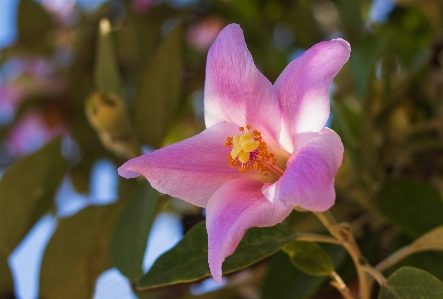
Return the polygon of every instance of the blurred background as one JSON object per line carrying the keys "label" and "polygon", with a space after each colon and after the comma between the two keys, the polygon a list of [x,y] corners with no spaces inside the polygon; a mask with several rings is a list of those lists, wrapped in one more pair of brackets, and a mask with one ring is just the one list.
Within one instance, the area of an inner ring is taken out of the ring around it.
{"label": "blurred background", "polygon": [[[203,91],[207,51],[222,28],[231,23],[239,23],[257,66],[272,83],[289,62],[319,41],[340,37],[350,42],[352,51],[350,60],[331,85],[331,116],[328,125],[338,132],[345,145],[344,162],[336,179],[337,201],[332,211],[339,219],[351,222],[368,261],[374,263],[428,230],[443,223],[443,72],[443,2],[436,0],[59,0],[0,0],[0,198],[0,298],[340,298],[324,278],[307,276],[292,267],[282,252],[237,275],[228,278],[220,290],[212,280],[149,291],[136,290],[136,284],[161,253],[175,245],[187,230],[204,218],[204,212],[179,200],[157,193],[143,180],[126,180],[118,177],[116,169],[130,158],[187,138],[203,131]],[[422,268],[443,280],[443,255],[416,255],[404,263]],[[286,223],[297,231],[322,232],[321,226],[309,213],[294,212]],[[356,283],[352,265],[344,252],[333,248],[325,248],[331,255],[338,270],[351,286]]]}

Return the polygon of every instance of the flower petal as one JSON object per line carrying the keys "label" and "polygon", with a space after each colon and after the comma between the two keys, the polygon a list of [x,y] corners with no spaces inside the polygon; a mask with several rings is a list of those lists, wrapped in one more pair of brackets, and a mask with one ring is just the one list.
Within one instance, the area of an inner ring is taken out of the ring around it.
{"label": "flower petal", "polygon": [[290,63],[281,74],[274,84],[279,96],[282,114],[282,131],[280,139],[281,144],[290,152],[299,148],[310,138],[316,134],[305,134],[309,132],[319,132],[324,126],[329,116],[330,106],[328,93],[329,87],[333,79],[350,57],[350,46],[344,39],[335,39],[335,40],[327,41],[316,44]]}
{"label": "flower petal", "polygon": [[304,144],[297,152],[293,153],[287,163],[287,168],[281,178],[273,184],[265,184],[262,189],[264,194],[268,200],[276,205],[283,207],[290,207],[299,206],[305,209],[318,212],[327,210],[333,205],[335,200],[334,177],[341,164],[344,150],[340,137],[332,129],[324,128],[321,132]]}
{"label": "flower petal", "polygon": [[231,148],[224,146],[227,136],[232,136],[238,132],[238,127],[233,123],[221,122],[209,128],[197,135],[183,141],[130,160],[121,166],[118,171],[121,176],[128,178],[136,177],[141,174],[151,183],[152,187],[159,191],[184,200],[190,203],[204,208],[210,196],[216,190],[225,182],[234,178],[249,176],[257,176],[262,174],[255,172],[242,173],[228,165],[227,157],[230,153]]}
{"label": "flower petal", "polygon": [[262,182],[247,178],[242,178],[229,181],[221,186],[211,197],[208,202],[206,223],[208,235],[208,260],[211,273],[217,283],[221,284],[222,268],[222,264],[225,258],[233,253],[247,230],[252,227],[266,227],[275,225],[283,221],[291,212],[293,208],[280,208],[275,206],[264,198],[261,192]]}
{"label": "flower petal", "polygon": [[255,129],[261,131],[267,143],[276,143],[280,129],[280,110],[277,95],[270,81],[256,68],[250,52],[247,48],[241,28],[236,24],[230,24],[221,31],[208,53],[206,69],[206,76],[204,97],[205,121],[207,127],[221,121],[233,122],[240,126],[250,125]]}

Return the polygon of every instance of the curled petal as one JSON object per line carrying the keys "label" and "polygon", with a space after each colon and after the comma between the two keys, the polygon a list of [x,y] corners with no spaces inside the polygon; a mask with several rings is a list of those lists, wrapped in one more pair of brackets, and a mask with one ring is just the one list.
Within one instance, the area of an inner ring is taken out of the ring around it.
{"label": "curled petal", "polygon": [[206,223],[208,235],[208,260],[211,273],[216,282],[220,284],[222,275],[222,264],[225,258],[233,253],[247,230],[252,227],[266,227],[275,225],[283,221],[291,212],[293,208],[280,208],[267,201],[261,192],[262,182],[247,178],[242,178],[229,181],[221,186],[211,197],[208,202],[207,209],[207,219]]}
{"label": "curled petal", "polygon": [[[282,112],[282,131],[280,139],[281,144],[290,152],[295,151],[299,148],[310,138],[323,128],[329,116],[330,108],[328,90],[333,79],[350,57],[350,46],[344,39],[336,39],[330,41],[320,42],[309,49],[300,56],[291,62],[284,70],[276,81],[274,85],[278,93]],[[308,132],[314,132],[314,134],[308,134]]]}
{"label": "curled petal", "polygon": [[121,166],[118,171],[121,176],[130,178],[142,175],[151,183],[152,187],[159,191],[184,200],[190,203],[201,207],[205,207],[208,199],[214,191],[218,189],[225,182],[234,178],[257,175],[262,175],[254,172],[240,173],[237,169],[229,167],[227,157],[230,153],[231,148],[224,146],[227,136],[232,136],[238,132],[238,126],[231,123],[221,122],[190,138],[158,150],[130,160]]}
{"label": "curled petal", "polygon": [[250,125],[264,134],[264,138],[269,143],[276,143],[280,128],[280,109],[277,95],[271,83],[256,67],[244,39],[243,32],[238,24],[230,24],[223,29],[210,49],[207,58],[204,101],[205,111],[205,122],[207,127],[221,121],[226,121],[238,124],[240,126]]}
{"label": "curled petal", "polygon": [[314,137],[308,140],[297,152],[293,153],[287,163],[287,168],[281,178],[273,184],[265,184],[262,190],[267,199],[276,205],[283,207],[290,207],[299,206],[307,210],[320,212],[328,209],[333,205],[335,200],[334,177],[341,164],[344,150],[340,137],[331,129],[325,128]]}

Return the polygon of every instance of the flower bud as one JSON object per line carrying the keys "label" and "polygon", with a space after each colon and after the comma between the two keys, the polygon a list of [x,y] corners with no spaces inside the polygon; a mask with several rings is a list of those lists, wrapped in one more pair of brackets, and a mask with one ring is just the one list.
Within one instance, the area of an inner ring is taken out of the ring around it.
{"label": "flower bud", "polygon": [[91,125],[96,131],[102,143],[105,147],[119,156],[124,157],[134,157],[140,155],[140,145],[132,129],[126,108],[121,98],[113,94],[107,93],[101,93],[95,92],[87,99],[85,107],[85,112],[88,120]]}

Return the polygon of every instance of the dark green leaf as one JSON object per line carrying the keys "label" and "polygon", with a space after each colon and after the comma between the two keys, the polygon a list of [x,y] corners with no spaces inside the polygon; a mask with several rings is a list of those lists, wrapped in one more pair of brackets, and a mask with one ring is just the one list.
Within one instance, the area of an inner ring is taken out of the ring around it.
{"label": "dark green leaf", "polygon": [[112,240],[111,249],[111,255],[113,263],[120,271],[123,274],[132,280],[137,280],[143,275],[142,268],[142,264],[145,251],[150,230],[156,214],[157,192],[151,187],[147,181],[141,181],[127,203],[116,225]]}
{"label": "dark green leaf", "polygon": [[112,36],[111,26],[108,19],[102,19],[100,22],[97,40],[97,44],[95,60],[95,70],[94,68],[95,84],[96,88],[101,92],[108,92],[120,96],[122,87],[122,82],[118,68],[117,59],[114,42]]}
{"label": "dark green leaf", "polygon": [[386,43],[384,39],[378,39],[372,35],[368,35],[358,43],[352,46],[352,53],[350,57],[349,64],[353,73],[354,87],[357,93],[360,97],[364,97],[368,92],[371,87],[371,81],[375,71],[376,60],[379,59],[382,51],[385,47]]}
{"label": "dark green leaf", "polygon": [[135,123],[143,142],[147,143],[152,146],[159,147],[169,127],[176,116],[180,103],[182,84],[181,74],[182,70],[182,26],[176,26],[165,38],[157,49],[147,66],[138,85],[137,94],[134,109]]}
{"label": "dark green leaf", "polygon": [[[261,293],[262,299],[272,299],[276,298],[283,299],[298,298],[302,299],[307,295],[312,295],[324,281],[325,277],[317,277],[305,274],[293,266],[288,260],[288,256],[285,254],[280,252],[273,256],[267,273],[264,279],[262,294]],[[294,291],[298,293],[296,297]]]}
{"label": "dark green leaf", "polygon": [[[327,282],[328,278],[309,275],[304,273],[293,266],[292,263],[288,262],[288,255],[282,252],[274,255],[271,259],[268,270],[263,280],[261,299],[272,299],[276,298],[283,299],[291,299],[295,298],[299,299],[310,298]],[[330,244],[322,244],[322,247],[332,259],[336,268],[340,267],[348,256],[346,251],[342,246]]]}
{"label": "dark green leaf", "polygon": [[60,220],[59,226],[49,242],[43,257],[40,276],[40,297],[49,299],[54,298],[80,299],[85,298],[91,298],[94,291],[96,277],[105,270],[112,267],[110,260],[110,246],[111,234],[122,207],[122,202],[120,201],[111,206],[88,207],[72,217]]}
{"label": "dark green leaf", "polygon": [[90,154],[88,155],[84,155],[78,163],[73,167],[69,169],[69,176],[71,180],[73,186],[77,192],[82,193],[88,193],[90,190],[90,179],[91,173],[93,166],[97,161],[97,156]]}
{"label": "dark green leaf", "polygon": [[418,55],[420,55],[420,50],[428,50],[432,35],[432,23],[426,14],[421,9],[396,6],[390,14],[388,24],[383,28],[385,33],[389,34],[390,49],[392,53],[395,53],[397,59],[400,59],[402,63],[408,67],[413,65]]}
{"label": "dark green leaf", "polygon": [[344,30],[349,41],[353,41],[361,38],[364,36],[363,32],[365,24],[363,18],[363,0],[338,0],[334,2],[336,2],[339,14],[340,14],[340,19],[343,24]]}
{"label": "dark green leaf", "polygon": [[[70,289],[70,285],[82,286],[70,294],[70,298],[86,298],[88,291],[86,287],[87,283],[86,276],[80,274],[85,273],[87,266],[83,258],[90,248],[94,241],[100,224],[109,207],[88,207],[77,214],[69,218],[61,220],[57,229],[48,244],[42,260],[40,279],[40,296],[46,298],[57,298],[57,294],[63,294],[68,295],[68,292],[62,293],[63,289]],[[71,280],[76,272],[77,276],[74,281],[68,281]]]}
{"label": "dark green leaf", "polygon": [[[398,269],[402,267],[407,266],[418,268],[430,273],[438,279],[443,280],[443,267],[441,266],[441,262],[443,259],[443,253],[434,251],[420,251],[422,252],[417,252],[409,256],[402,260],[397,264],[396,264],[390,272],[391,273]],[[406,244],[410,243],[409,238],[403,237],[404,241],[408,242]]]}
{"label": "dark green leaf", "polygon": [[18,41],[25,46],[28,50],[32,50],[41,53],[47,52],[49,49],[50,33],[54,26],[54,24],[49,14],[44,10],[40,4],[35,1],[29,0],[21,0],[18,7],[17,24]]}
{"label": "dark green leaf", "polygon": [[[191,229],[179,243],[173,248],[158,258],[152,267],[144,277],[138,282],[138,287],[143,288],[150,288],[186,282],[194,281],[205,277],[210,276],[207,253],[207,244],[208,240],[204,222],[201,222]],[[292,240],[296,238],[297,234],[284,225],[275,225],[277,226],[266,228],[254,228],[248,231],[236,250],[234,254],[226,259],[223,265],[223,273],[227,274],[249,266],[276,252],[283,246]]]}
{"label": "dark green leaf", "polygon": [[283,251],[287,253],[290,257],[292,264],[300,270],[306,273],[311,275],[324,276],[330,276],[334,270],[334,266],[330,257],[318,244],[312,242],[298,241],[296,240],[288,244],[283,247]]}
{"label": "dark green leaf", "polygon": [[310,11],[299,1],[293,1],[294,6],[292,11],[288,15],[293,26],[295,33],[296,37],[295,42],[297,46],[304,48],[308,48],[317,43],[321,41],[322,35],[317,23],[314,17]]}
{"label": "dark green leaf", "polygon": [[387,281],[387,285],[381,287],[381,290],[378,299],[428,299],[443,298],[443,283],[433,276],[425,271],[411,267],[402,267],[392,274]]}
{"label": "dark green leaf", "polygon": [[388,182],[377,195],[374,203],[378,209],[387,219],[400,227],[405,233],[414,238],[418,237],[436,227],[443,224],[443,204],[439,192],[433,187],[427,183],[401,179]]}
{"label": "dark green leaf", "polygon": [[53,198],[56,190],[64,176],[66,168],[66,163],[61,153],[60,146],[60,139],[57,138],[37,152],[23,158],[19,160],[6,171],[0,181],[0,251],[4,256],[8,256],[28,231],[43,214],[50,210],[54,203]]}
{"label": "dark green leaf", "polygon": [[351,158],[353,167],[356,169],[356,173],[361,174],[361,160],[360,162],[361,156],[360,150],[358,147],[359,131],[359,127],[361,119],[361,115],[351,108],[351,105],[345,102],[340,100],[336,100],[331,103],[331,109],[333,116],[333,128],[340,136],[349,156]]}
{"label": "dark green leaf", "polygon": [[0,298],[14,298],[14,288],[12,275],[6,259],[0,253]]}

